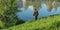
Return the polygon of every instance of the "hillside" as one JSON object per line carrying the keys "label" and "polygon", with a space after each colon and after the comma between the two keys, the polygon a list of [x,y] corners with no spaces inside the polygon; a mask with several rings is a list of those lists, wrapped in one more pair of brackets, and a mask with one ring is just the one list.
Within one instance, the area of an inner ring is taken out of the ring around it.
{"label": "hillside", "polygon": [[29,21],[23,24],[11,27],[7,29],[2,29],[5,30],[60,30],[60,15],[56,15],[54,16],[50,16],[45,18],[41,18],[35,21]]}

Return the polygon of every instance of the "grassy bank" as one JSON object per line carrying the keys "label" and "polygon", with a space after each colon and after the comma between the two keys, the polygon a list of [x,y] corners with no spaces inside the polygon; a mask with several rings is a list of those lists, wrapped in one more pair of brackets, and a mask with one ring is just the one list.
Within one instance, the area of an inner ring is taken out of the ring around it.
{"label": "grassy bank", "polygon": [[36,21],[29,21],[23,24],[11,27],[7,29],[2,29],[5,30],[60,30],[60,15],[57,16],[56,14],[55,16],[51,16],[44,18],[37,19]]}

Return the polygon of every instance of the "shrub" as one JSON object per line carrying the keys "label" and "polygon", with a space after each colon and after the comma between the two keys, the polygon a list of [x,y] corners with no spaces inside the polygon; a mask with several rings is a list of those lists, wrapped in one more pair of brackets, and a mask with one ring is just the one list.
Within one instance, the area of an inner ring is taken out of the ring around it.
{"label": "shrub", "polygon": [[4,26],[4,23],[0,20],[0,28],[1,30]]}
{"label": "shrub", "polygon": [[5,27],[7,27],[7,28],[15,25],[17,21],[18,20],[12,20],[8,21],[6,24],[5,22]]}

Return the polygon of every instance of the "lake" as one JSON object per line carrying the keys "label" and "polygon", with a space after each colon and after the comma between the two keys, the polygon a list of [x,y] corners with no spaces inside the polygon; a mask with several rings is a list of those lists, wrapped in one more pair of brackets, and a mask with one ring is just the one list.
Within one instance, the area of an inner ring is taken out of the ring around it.
{"label": "lake", "polygon": [[[41,7],[40,9],[39,7],[38,14],[39,12],[38,18],[45,17],[56,14],[60,14],[60,7],[57,7],[57,8],[56,12],[54,8],[52,8],[50,12],[47,10],[47,5],[43,3]],[[34,16],[33,15],[34,11],[33,7],[32,9],[28,7],[27,10],[24,10],[24,8],[19,9],[22,11],[17,13],[18,18],[24,20],[25,21],[30,20],[34,20]]]}

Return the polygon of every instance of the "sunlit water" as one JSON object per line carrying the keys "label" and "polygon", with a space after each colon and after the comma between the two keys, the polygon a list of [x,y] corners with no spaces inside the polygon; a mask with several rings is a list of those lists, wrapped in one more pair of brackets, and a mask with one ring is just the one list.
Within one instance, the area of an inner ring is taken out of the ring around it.
{"label": "sunlit water", "polygon": [[[60,7],[57,8],[57,10],[56,12],[54,8],[53,7],[51,12],[50,13],[47,9],[47,8],[46,4],[42,4],[42,6],[38,11],[39,13],[38,18],[45,17],[56,14],[60,14]],[[34,10],[29,8],[26,9],[28,10],[24,10],[22,7],[21,11],[22,9],[22,12],[18,12],[17,14],[18,18],[24,20],[25,21],[30,20],[34,20],[34,18],[33,14]]]}

